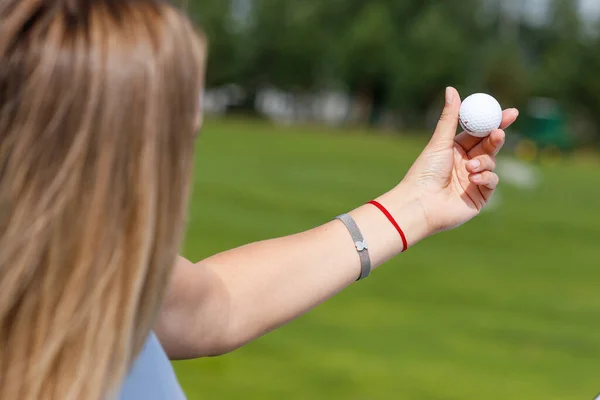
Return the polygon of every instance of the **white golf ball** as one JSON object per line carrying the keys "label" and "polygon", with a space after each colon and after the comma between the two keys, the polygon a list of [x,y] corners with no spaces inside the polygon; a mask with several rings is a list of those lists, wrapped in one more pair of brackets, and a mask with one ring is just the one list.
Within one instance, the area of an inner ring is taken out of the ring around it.
{"label": "white golf ball", "polygon": [[481,93],[476,93],[466,98],[462,103],[459,114],[459,121],[462,128],[470,134],[477,137],[486,137],[494,130],[500,127],[502,119],[502,108],[498,101],[493,97],[487,94]]}

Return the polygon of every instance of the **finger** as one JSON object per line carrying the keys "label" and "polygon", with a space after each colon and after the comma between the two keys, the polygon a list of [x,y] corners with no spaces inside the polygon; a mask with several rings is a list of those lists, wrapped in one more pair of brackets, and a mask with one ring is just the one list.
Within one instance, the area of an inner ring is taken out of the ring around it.
{"label": "finger", "polygon": [[496,160],[494,156],[485,154],[487,155],[482,155],[474,158],[466,164],[466,168],[469,173],[472,174],[480,173],[484,171],[494,171],[496,167]]}
{"label": "finger", "polygon": [[485,171],[477,174],[470,175],[469,180],[474,184],[480,186],[481,189],[487,189],[492,191],[495,190],[499,182],[499,178],[497,174],[489,171]]}
{"label": "finger", "polygon": [[499,128],[503,130],[509,128],[517,119],[519,115],[519,110],[515,108],[510,108],[512,109],[508,109],[503,112],[503,116],[501,124]]}
{"label": "finger", "polygon": [[[472,135],[467,132],[463,132],[456,136],[455,141],[467,152],[471,151],[476,145],[480,143],[483,139]],[[519,113],[518,109],[512,108],[503,111],[503,116],[501,124],[500,129],[506,129],[512,125],[518,117]]]}
{"label": "finger", "polygon": [[489,155],[493,156],[497,155],[504,145],[506,136],[505,132],[499,129],[492,132],[489,136],[485,138],[477,145],[473,149],[467,153],[468,157],[472,159],[482,155]]}
{"label": "finger", "polygon": [[451,145],[455,139],[458,126],[459,112],[461,102],[460,97],[456,89],[452,87],[448,87],[445,94],[446,98],[445,105],[441,116],[431,140],[430,144],[437,146]]}

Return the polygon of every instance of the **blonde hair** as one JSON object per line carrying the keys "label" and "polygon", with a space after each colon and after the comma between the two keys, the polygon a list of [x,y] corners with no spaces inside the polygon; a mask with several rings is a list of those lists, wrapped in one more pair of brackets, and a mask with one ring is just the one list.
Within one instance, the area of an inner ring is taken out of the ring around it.
{"label": "blonde hair", "polygon": [[180,11],[157,0],[3,0],[0,4],[0,399],[104,399],[114,394],[151,329],[162,300],[181,239],[192,164],[194,131],[204,66],[204,40]]}

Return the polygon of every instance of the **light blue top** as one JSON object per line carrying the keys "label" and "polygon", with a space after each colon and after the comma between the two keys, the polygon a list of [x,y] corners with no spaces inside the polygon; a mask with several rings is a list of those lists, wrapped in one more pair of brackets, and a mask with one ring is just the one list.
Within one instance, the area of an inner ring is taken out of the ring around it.
{"label": "light blue top", "polygon": [[152,332],[135,362],[121,389],[121,391],[117,399],[122,400],[185,400],[186,398],[178,382],[172,366],[156,335]]}

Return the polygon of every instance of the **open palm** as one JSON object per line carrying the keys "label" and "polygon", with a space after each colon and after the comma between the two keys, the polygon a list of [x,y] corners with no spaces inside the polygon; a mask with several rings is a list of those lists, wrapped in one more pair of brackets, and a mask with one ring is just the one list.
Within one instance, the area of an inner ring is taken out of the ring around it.
{"label": "open palm", "polygon": [[430,230],[434,232],[450,229],[460,225],[475,217],[489,202],[499,181],[498,177],[494,172],[496,165],[495,157],[504,144],[505,134],[503,130],[512,124],[518,116],[518,111],[514,109],[504,111],[501,129],[495,130],[487,138],[477,138],[464,132],[456,136],[460,105],[460,97],[454,88],[448,88],[446,105],[441,119],[429,144],[414,164],[405,178],[403,184],[410,184],[418,193],[419,201],[423,208]]}

